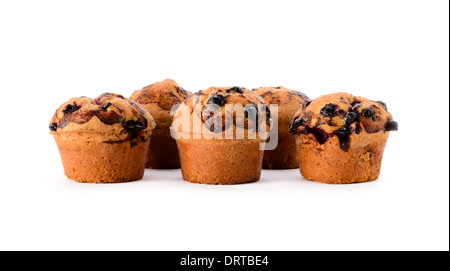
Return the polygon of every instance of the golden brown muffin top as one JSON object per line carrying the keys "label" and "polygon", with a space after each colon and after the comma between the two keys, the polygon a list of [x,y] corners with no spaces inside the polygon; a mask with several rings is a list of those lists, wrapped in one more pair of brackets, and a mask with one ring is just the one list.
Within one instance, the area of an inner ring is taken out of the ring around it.
{"label": "golden brown muffin top", "polygon": [[192,93],[185,90],[181,87],[172,79],[166,79],[162,81],[154,83],[134,92],[130,98],[140,104],[148,104],[153,103],[158,104],[161,109],[170,111],[173,106],[181,103]]}
{"label": "golden brown muffin top", "polygon": [[[266,125],[265,131],[271,126],[271,120],[270,111],[262,98],[253,91],[237,86],[232,87],[211,87],[205,90],[202,90],[190,96],[184,101],[183,106],[187,106],[191,116],[191,120],[194,118],[200,119],[201,122],[206,125],[211,132],[217,131],[216,124],[222,125],[221,131],[224,131],[231,126],[245,129],[254,128],[259,131],[264,120]],[[235,105],[242,106],[242,114],[237,113]],[[195,121],[195,120],[191,121],[191,127]],[[178,118],[177,113],[174,119]],[[260,117],[264,113],[264,118]]]}
{"label": "golden brown muffin top", "polygon": [[302,106],[305,101],[310,100],[308,96],[301,92],[293,90],[288,89],[282,86],[276,87],[262,87],[255,89],[253,89],[256,93],[262,97],[267,104],[276,104],[280,106],[283,106],[287,104],[293,103]]}
{"label": "golden brown muffin top", "polygon": [[172,79],[168,79],[149,85],[140,90],[134,92],[130,98],[138,103],[150,113],[154,119],[157,125],[157,129],[167,129],[171,125],[173,117],[171,115],[171,109],[175,106],[183,102],[185,98],[192,94],[191,92],[185,90],[181,87]]}
{"label": "golden brown muffin top", "polygon": [[350,145],[349,139],[351,135],[374,134],[380,132],[387,132],[397,130],[398,126],[397,122],[393,121],[393,117],[387,110],[386,104],[380,101],[372,101],[366,98],[354,96],[347,93],[336,93],[321,96],[309,103],[305,103],[301,109],[295,114],[294,118],[290,124],[290,134],[313,134],[319,144],[324,144],[330,137],[337,136],[342,150],[347,151]]}
{"label": "golden brown muffin top", "polygon": [[[305,102],[309,102],[311,101],[308,96],[301,92],[285,88],[285,87],[280,86],[278,87],[264,87],[253,89],[256,93],[262,97],[268,106],[273,105],[277,105],[278,132],[287,133],[289,124],[298,109],[302,107]],[[275,114],[274,107],[273,110],[272,114]]]}
{"label": "golden brown muffin top", "polygon": [[105,93],[94,99],[86,97],[73,98],[61,105],[56,111],[50,122],[49,128],[52,133],[89,131],[92,132],[105,132],[112,131],[110,127],[115,125],[119,125],[123,128],[122,132],[129,134],[133,134],[133,137],[146,133],[155,128],[155,124],[151,115],[144,109],[132,100],[126,98],[121,95],[112,93]]}

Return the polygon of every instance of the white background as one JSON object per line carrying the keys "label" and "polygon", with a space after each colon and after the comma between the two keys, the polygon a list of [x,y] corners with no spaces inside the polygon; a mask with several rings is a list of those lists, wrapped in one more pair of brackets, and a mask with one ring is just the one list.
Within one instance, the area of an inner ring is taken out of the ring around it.
{"label": "white background", "polygon": [[[259,250],[449,250],[449,103],[449,2],[444,0],[422,1],[241,1],[0,1],[0,71],[1,109],[0,249],[6,250]],[[143,180],[132,183],[109,185],[79,184],[65,178],[56,144],[48,133],[48,123],[56,108],[70,97],[95,96],[110,90],[129,96],[134,90],[166,78],[173,78],[186,89],[196,91],[214,85],[255,87],[277,85],[303,91],[312,98],[331,92],[344,91],[386,102],[401,129],[390,135],[379,180],[370,183],[350,185],[327,185],[304,180],[297,170],[263,171],[259,183],[231,186],[208,186],[183,182],[180,171],[147,170]]]}

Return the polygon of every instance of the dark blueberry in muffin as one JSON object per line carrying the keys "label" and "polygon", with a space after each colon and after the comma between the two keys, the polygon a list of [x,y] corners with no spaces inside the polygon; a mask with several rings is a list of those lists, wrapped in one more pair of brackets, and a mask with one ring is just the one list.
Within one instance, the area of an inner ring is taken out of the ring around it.
{"label": "dark blueberry in muffin", "polygon": [[56,131],[57,129],[57,124],[56,123],[52,123],[49,125],[49,129],[52,131]]}
{"label": "dark blueberry in muffin", "polygon": [[112,103],[108,102],[106,104],[102,106],[102,110],[106,111],[109,106],[111,106],[111,104]]}
{"label": "dark blueberry in muffin", "polygon": [[265,110],[266,114],[266,119],[267,117],[266,121],[267,120],[273,119],[272,118],[271,112],[268,106],[264,104],[262,107],[263,113]]}
{"label": "dark blueberry in muffin", "polygon": [[311,100],[307,100],[303,103],[302,108],[303,110],[310,105],[312,101]]}
{"label": "dark blueberry in muffin", "polygon": [[187,96],[187,93],[185,89],[181,87],[178,87],[178,91],[184,95]]}
{"label": "dark blueberry in muffin", "polygon": [[130,128],[134,128],[134,127],[136,124],[136,122],[132,120],[126,122],[126,126]]}
{"label": "dark blueberry in muffin", "polygon": [[210,121],[206,123],[205,124],[208,129],[209,126],[209,130],[212,132],[216,131],[215,130],[215,125],[214,121],[212,124],[211,121]]}
{"label": "dark blueberry in muffin", "polygon": [[246,107],[244,113],[246,118],[248,118],[249,114],[250,111],[250,116],[256,117],[257,119],[258,115],[258,110],[257,105],[253,104],[254,105],[248,106]]}
{"label": "dark blueberry in muffin", "polygon": [[360,123],[361,122],[356,122],[355,131],[356,134],[360,134],[362,131],[362,127]]}
{"label": "dark blueberry in muffin", "polygon": [[345,115],[344,116],[344,120],[346,125],[349,125],[356,121],[358,118],[358,114],[357,114],[353,112],[349,112]]}
{"label": "dark blueberry in muffin", "polygon": [[322,129],[317,127],[309,128],[308,127],[301,133],[311,134],[314,136],[319,144],[325,144],[329,138],[330,136],[327,132]]}
{"label": "dark blueberry in muffin", "polygon": [[[209,117],[208,115],[205,122],[204,123],[206,128],[210,130],[209,131],[213,132],[217,132],[219,133],[223,130],[219,129],[220,127],[220,125],[221,119],[215,118],[213,117],[214,115],[213,111],[212,113],[211,111]],[[217,126],[218,131],[215,131],[216,127],[217,124],[218,128]]]}
{"label": "dark blueberry in muffin", "polygon": [[78,111],[80,107],[77,106],[73,104],[69,104],[61,111],[65,114],[69,114],[77,111],[77,109]]}
{"label": "dark blueberry in muffin", "polygon": [[351,132],[351,129],[348,127],[344,127],[342,128],[341,128],[334,133],[340,138],[338,139],[344,139],[350,136]]}
{"label": "dark blueberry in muffin", "polygon": [[351,133],[351,129],[348,127],[344,127],[335,132],[335,135],[339,137],[338,138],[340,143],[340,148],[345,151],[349,151],[348,150],[350,146],[349,142]]}
{"label": "dark blueberry in muffin", "polygon": [[144,128],[144,124],[140,122],[137,122],[135,126],[137,129],[143,129]]}
{"label": "dark blueberry in muffin", "polygon": [[147,124],[145,121],[145,124],[139,121],[135,121],[131,120],[125,123],[125,129],[129,134],[130,139],[134,139],[135,138],[139,135],[139,131],[146,128]]}
{"label": "dark blueberry in muffin", "polygon": [[246,119],[247,118],[253,122],[254,122],[255,126],[255,128],[254,126],[255,131],[259,131],[259,113],[258,108],[256,104],[252,104],[252,105],[247,106],[246,105],[244,113]]}
{"label": "dark blueberry in muffin", "polygon": [[325,117],[333,117],[337,115],[337,110],[338,106],[334,104],[327,104],[326,106],[321,109],[320,113]]}
{"label": "dark blueberry in muffin", "polygon": [[375,113],[373,109],[371,108],[366,108],[362,110],[361,115],[367,118],[370,118],[375,115]]}
{"label": "dark blueberry in muffin", "polygon": [[300,117],[302,118],[298,118],[293,121],[290,126],[291,126],[289,132],[289,133],[294,134],[298,128],[299,127],[304,125],[305,121],[304,122],[304,117]]}
{"label": "dark blueberry in muffin", "polygon": [[219,94],[215,96],[212,96],[208,99],[207,104],[215,104],[221,106],[222,106],[226,103],[225,99],[226,98]]}
{"label": "dark blueberry in muffin", "polygon": [[397,131],[398,129],[398,123],[395,121],[391,120],[387,122],[385,126],[385,131]]}
{"label": "dark blueberry in muffin", "polygon": [[385,110],[389,110],[387,108],[387,106],[384,102],[380,101],[376,101],[376,103],[378,103],[383,106]]}
{"label": "dark blueberry in muffin", "polygon": [[293,94],[302,98],[302,100],[306,100],[305,101],[309,99],[304,93],[297,91],[293,91]]}
{"label": "dark blueberry in muffin", "polygon": [[226,91],[229,93],[232,92],[240,93],[238,94],[243,94],[243,90],[242,88],[238,86],[235,86]]}
{"label": "dark blueberry in muffin", "polygon": [[362,103],[353,103],[351,104],[352,106],[352,110],[357,110],[361,105],[362,107]]}
{"label": "dark blueberry in muffin", "polygon": [[129,120],[131,121],[127,121],[126,124],[125,124],[128,129],[140,129],[144,128],[144,125],[141,123],[137,121]]}

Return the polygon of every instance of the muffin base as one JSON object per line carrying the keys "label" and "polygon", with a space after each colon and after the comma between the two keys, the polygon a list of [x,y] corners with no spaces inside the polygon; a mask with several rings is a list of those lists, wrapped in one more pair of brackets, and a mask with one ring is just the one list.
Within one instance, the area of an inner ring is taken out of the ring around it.
{"label": "muffin base", "polygon": [[145,171],[145,166],[146,156],[149,145],[149,140],[142,140],[138,138],[114,143],[110,143],[94,141],[88,141],[82,140],[83,135],[65,135],[53,134],[61,156],[65,174],[68,178],[78,182],[87,183],[117,183],[133,181],[142,179]]}
{"label": "muffin base", "polygon": [[175,140],[171,137],[169,128],[165,128],[163,129],[157,129],[153,130],[149,150],[147,155],[146,164],[146,168],[161,169],[175,169],[180,168],[180,162],[177,145]]}
{"label": "muffin base", "polygon": [[278,138],[278,143],[277,147],[273,150],[265,150],[264,155],[262,166],[263,169],[291,169],[298,168],[299,164],[295,137],[290,134],[279,133]]}
{"label": "muffin base", "polygon": [[255,182],[260,179],[263,154],[263,151],[259,149],[260,145],[260,140],[241,140],[233,139],[211,140],[181,139],[177,141],[179,151],[183,179],[193,183],[226,185],[233,184]]}
{"label": "muffin base", "polygon": [[370,181],[377,179],[380,173],[381,166],[384,150],[387,140],[388,132],[378,139],[366,144],[355,144],[357,147],[352,146],[347,152],[340,149],[339,143],[336,138],[332,138],[323,145],[318,144],[310,135],[303,135],[297,136],[297,145],[299,156],[299,168],[302,175],[307,179],[330,184],[341,184],[356,183]]}

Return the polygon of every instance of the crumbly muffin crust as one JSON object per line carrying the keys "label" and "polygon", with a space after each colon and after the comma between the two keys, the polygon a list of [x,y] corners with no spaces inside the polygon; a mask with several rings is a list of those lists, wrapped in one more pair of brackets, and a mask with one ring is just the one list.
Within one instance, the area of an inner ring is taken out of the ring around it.
{"label": "crumbly muffin crust", "polygon": [[94,99],[86,97],[73,98],[63,104],[57,109],[50,122],[49,128],[52,133],[84,132],[99,133],[116,138],[127,139],[137,137],[146,137],[151,130],[155,128],[155,123],[151,115],[144,109],[132,100],[126,98],[121,95],[112,93],[105,93]]}
{"label": "crumbly muffin crust", "polygon": [[392,116],[387,110],[386,104],[380,101],[372,101],[366,98],[354,96],[347,93],[336,93],[322,96],[309,103],[305,103],[303,107],[295,114],[294,118],[290,124],[290,134],[300,134],[313,135],[319,144],[323,144],[333,137],[337,137],[340,143],[340,148],[344,151],[348,151],[351,146],[352,139],[358,136],[363,136],[383,132],[394,131],[398,129],[398,124],[394,121]]}
{"label": "crumbly muffin crust", "polygon": [[154,103],[158,104],[162,109],[166,110],[170,110],[174,105],[179,104],[184,101],[185,98],[192,94],[192,93],[179,86],[175,80],[171,79],[166,79],[162,81],[154,83],[134,92],[131,96],[131,99],[141,104],[145,104]]}
{"label": "crumbly muffin crust", "polygon": [[162,81],[154,83],[134,92],[131,96],[130,99],[136,102],[150,112],[156,123],[158,129],[170,127],[173,118],[170,113],[172,109],[182,103],[188,96],[192,95],[192,93],[179,86],[175,80],[171,79],[166,79]]}
{"label": "crumbly muffin crust", "polygon": [[[219,131],[223,133],[229,129],[255,129],[256,132],[262,132],[261,125],[265,119],[265,132],[270,129],[272,119],[271,118],[270,110],[267,106],[262,98],[253,91],[237,86],[232,87],[211,87],[205,90],[202,90],[190,96],[184,101],[183,106],[187,106],[190,113],[191,121],[191,133],[193,130],[193,125],[199,121],[207,127],[213,133],[217,131],[216,123],[223,125]],[[242,105],[246,114],[236,114],[231,110],[227,110],[226,105]],[[179,119],[179,114],[175,114],[174,120]],[[214,109],[220,107],[219,111]],[[261,118],[262,114],[264,114],[264,118]],[[256,116],[255,118],[251,116]]]}
{"label": "crumbly muffin crust", "polygon": [[267,105],[273,104],[278,106],[278,122],[282,132],[287,132],[287,128],[290,122],[297,111],[302,107],[305,102],[310,104],[311,100],[306,94],[299,91],[292,90],[281,86],[276,87],[261,87],[253,90],[263,98]]}
{"label": "crumbly muffin crust", "polygon": [[265,100],[269,104],[285,105],[294,102],[298,102],[302,104],[305,101],[310,100],[308,96],[302,92],[289,89],[282,86],[276,87],[263,87],[252,89]]}

